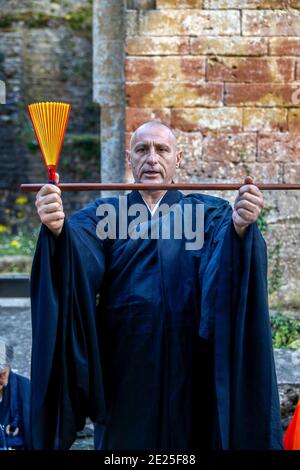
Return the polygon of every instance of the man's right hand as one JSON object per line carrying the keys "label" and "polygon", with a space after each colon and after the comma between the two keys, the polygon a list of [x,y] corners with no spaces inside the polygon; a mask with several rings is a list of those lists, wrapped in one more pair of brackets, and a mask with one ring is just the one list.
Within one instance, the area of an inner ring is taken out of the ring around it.
{"label": "man's right hand", "polygon": [[[59,236],[62,230],[64,222],[65,215],[63,211],[63,206],[61,196],[61,191],[58,187],[53,184],[45,184],[40,190],[37,194],[35,203],[37,210],[39,216],[42,223],[47,226],[52,233],[56,236]],[[59,176],[56,172],[56,181],[58,184]]]}

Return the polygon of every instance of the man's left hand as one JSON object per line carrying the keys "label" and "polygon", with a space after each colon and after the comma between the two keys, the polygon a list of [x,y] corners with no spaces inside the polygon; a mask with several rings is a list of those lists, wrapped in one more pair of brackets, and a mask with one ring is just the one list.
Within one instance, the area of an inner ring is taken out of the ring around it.
{"label": "man's left hand", "polygon": [[234,205],[234,209],[232,217],[236,232],[242,238],[248,226],[253,223],[257,220],[264,206],[264,201],[262,192],[254,185],[251,177],[245,177],[245,184],[240,188],[236,199]]}

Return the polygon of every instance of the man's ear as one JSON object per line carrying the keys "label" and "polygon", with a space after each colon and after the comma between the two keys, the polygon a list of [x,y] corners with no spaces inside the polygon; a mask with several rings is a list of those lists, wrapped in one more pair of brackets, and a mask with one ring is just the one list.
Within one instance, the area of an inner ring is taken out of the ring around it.
{"label": "man's ear", "polygon": [[131,152],[128,150],[126,150],[126,159],[129,167],[130,166],[131,168]]}
{"label": "man's ear", "polygon": [[179,165],[181,160],[183,156],[183,152],[182,151],[178,151],[176,154],[176,168],[179,168]]}

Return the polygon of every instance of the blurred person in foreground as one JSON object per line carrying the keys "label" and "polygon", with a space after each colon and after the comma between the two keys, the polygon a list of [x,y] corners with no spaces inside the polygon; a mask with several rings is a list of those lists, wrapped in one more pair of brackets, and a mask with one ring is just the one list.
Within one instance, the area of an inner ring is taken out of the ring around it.
{"label": "blurred person in foreground", "polygon": [[26,378],[12,371],[13,351],[13,347],[4,338],[0,338],[0,423],[2,432],[0,436],[2,441],[1,448],[4,449],[28,450],[31,446],[30,419],[30,381]]}

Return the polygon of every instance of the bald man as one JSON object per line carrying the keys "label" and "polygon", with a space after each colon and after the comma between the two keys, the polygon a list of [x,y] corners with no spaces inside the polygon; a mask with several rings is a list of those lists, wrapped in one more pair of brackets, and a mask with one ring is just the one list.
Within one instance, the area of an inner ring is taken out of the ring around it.
{"label": "bald man", "polygon": [[[255,223],[263,206],[263,194],[250,180],[239,189],[233,212],[227,200],[199,194],[184,195],[178,191],[133,191],[126,196],[98,199],[66,221],[59,186],[46,184],[37,195],[36,206],[42,225],[32,270],[32,311],[33,333],[32,366],[32,410],[33,444],[34,448],[69,448],[88,417],[95,423],[95,448],[110,450],[139,449],[155,450],[228,449],[282,449],[282,441],[277,388],[269,324],[267,297],[266,245]],[[136,183],[172,183],[182,157],[173,131],[160,122],[150,121],[139,127],[133,135],[126,155]]]}

